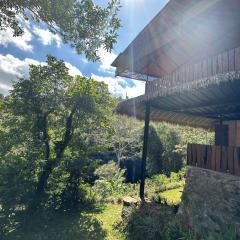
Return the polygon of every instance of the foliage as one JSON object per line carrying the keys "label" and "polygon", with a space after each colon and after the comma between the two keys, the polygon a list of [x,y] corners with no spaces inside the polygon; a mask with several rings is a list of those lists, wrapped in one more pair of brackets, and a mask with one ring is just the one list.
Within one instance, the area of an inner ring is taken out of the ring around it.
{"label": "foliage", "polygon": [[[107,203],[112,202],[117,203],[122,201],[124,197],[129,196],[134,198],[138,198],[139,194],[139,185],[137,184],[128,183],[124,182],[124,171],[119,169],[114,161],[99,167],[96,171],[98,178],[95,182],[92,189],[95,197],[95,201],[103,203]],[[170,205],[176,205],[180,203],[182,193],[182,189],[185,183],[184,176],[184,169],[178,173],[171,173],[170,178],[162,174],[158,174],[146,179],[145,184],[145,194],[146,198],[154,202],[164,202]]]}
{"label": "foliage", "polygon": [[169,206],[152,203],[146,203],[138,207],[124,207],[122,214],[123,218],[121,222],[117,225],[119,230],[123,232],[129,240],[155,240],[159,239],[170,240],[182,239],[187,240],[198,240],[202,239],[207,240],[219,239],[232,240],[236,239],[236,233],[235,228],[230,226],[224,227],[218,232],[212,232],[204,231],[206,232],[196,233],[186,224],[184,225],[182,221],[180,216],[175,214],[174,208]]}
{"label": "foliage", "polygon": [[92,0],[83,0],[79,1],[75,0],[32,0],[28,1],[10,0],[6,0],[0,2],[0,30],[5,30],[10,27],[13,31],[13,36],[19,36],[23,34],[24,30],[19,20],[22,16],[27,21],[30,19],[38,22],[41,21],[45,22],[48,26],[51,32],[59,34],[65,42],[69,43],[78,53],[84,52],[88,60],[98,60],[97,50],[103,47],[109,51],[113,48],[113,44],[116,43],[117,35],[117,30],[120,26],[120,20],[116,17],[119,10],[119,0],[111,0],[108,4],[106,8],[102,8],[94,3]]}
{"label": "foliage", "polygon": [[142,144],[141,140],[140,140],[142,135],[143,123],[132,118],[130,118],[126,116],[115,116],[112,122],[113,132],[110,136],[109,141],[110,146],[112,147],[117,157],[118,163],[119,164],[123,159],[127,158],[131,159],[135,158],[139,158],[141,156]]}
{"label": "foliage", "polygon": [[201,129],[194,129],[190,127],[185,127],[163,123],[155,123],[154,126],[159,137],[163,145],[163,162],[162,169],[164,173],[168,175],[172,172],[178,172],[181,168],[185,166],[186,162],[187,148],[187,143],[206,144],[214,144],[214,134]]}
{"label": "foliage", "polygon": [[[169,177],[163,174],[159,174],[155,175],[150,178],[146,179],[146,197],[151,200],[157,202],[166,202],[170,204],[168,205],[172,205],[172,198],[174,201],[174,203],[180,202],[180,200],[182,193],[178,191],[183,187],[185,183],[184,176],[185,169],[183,169],[177,173],[172,172]],[[172,194],[170,199],[166,191],[174,189],[173,190]]]}
{"label": "foliage", "polygon": [[146,168],[148,176],[151,176],[158,173],[162,172],[163,167],[164,163],[163,158],[163,146],[161,141],[155,129],[152,125],[150,125],[149,130],[148,152]]}
{"label": "foliage", "polygon": [[180,188],[177,188],[165,191],[159,194],[161,200],[162,200],[168,204],[166,205],[179,205],[181,201],[182,191],[183,193],[183,187],[178,187]]}
{"label": "foliage", "polygon": [[19,219],[21,223],[18,228],[11,232],[3,239],[8,240],[78,240],[123,240],[124,238],[121,234],[113,228],[114,223],[120,220],[122,207],[121,205],[109,204],[101,207],[94,206],[90,207],[76,208],[72,211],[57,211],[49,212],[43,211],[34,213],[31,219],[24,222],[24,219]]}
{"label": "foliage", "polygon": [[105,232],[106,232],[106,236],[105,239],[108,240],[124,240],[125,238],[123,234],[120,233],[122,232],[117,231],[115,227],[114,227],[116,223],[120,221],[121,219],[122,205],[120,204],[108,204],[104,206],[102,211],[98,214],[97,213],[96,218],[102,223],[102,227]]}
{"label": "foliage", "polygon": [[180,137],[177,131],[179,129],[163,124],[158,124],[156,128],[156,130],[158,133],[160,138],[163,145],[163,158],[162,169],[163,173],[168,174],[173,171],[174,172],[178,172],[183,166],[183,156],[176,151],[176,146],[181,143],[180,142]]}
{"label": "foliage", "polygon": [[66,204],[69,206],[91,199],[90,185],[95,179],[94,171],[99,164],[98,160],[90,158],[92,154],[106,148],[104,142],[99,141],[110,129],[109,119],[112,115],[112,109],[115,103],[108,90],[106,85],[91,79],[79,76],[75,78],[70,76],[64,63],[49,55],[45,66],[30,66],[30,79],[21,79],[14,85],[10,95],[0,100],[1,113],[0,118],[0,131],[1,135],[0,144],[0,203],[1,207],[0,216],[2,222],[1,231],[8,232],[8,223],[14,224],[14,212],[20,209],[33,210],[40,207],[52,207],[59,208]]}
{"label": "foliage", "polygon": [[174,217],[174,213],[170,207],[164,207],[158,204],[147,203],[138,207],[125,207],[122,214],[123,220],[118,224],[121,231],[125,233],[127,239],[136,240],[149,240],[166,239],[164,235],[167,229],[167,223]]}
{"label": "foliage", "polygon": [[[109,144],[113,149],[117,157],[118,163],[121,167],[122,164],[125,167],[139,168],[139,163],[138,166],[136,161],[141,160],[142,151],[143,135],[143,123],[135,119],[124,116],[115,116],[112,124],[113,128],[113,132],[109,139]],[[163,151],[162,144],[154,127],[155,126],[150,126],[149,131],[148,157],[147,162],[147,171],[150,176],[155,174],[161,172],[162,164],[162,155]],[[131,179],[137,179],[137,176],[132,176]],[[131,164],[128,162],[131,161]]]}
{"label": "foliage", "polygon": [[[172,172],[178,172],[186,163],[186,149],[188,143],[209,144],[214,143],[214,133],[209,133],[204,130],[187,127],[176,126],[165,123],[154,123],[150,125],[149,134],[147,169],[148,176],[151,176],[155,174],[162,173],[169,176]],[[141,161],[143,136],[143,123],[138,121],[135,119],[124,116],[115,116],[112,124],[113,128],[113,131],[109,138],[109,146],[112,147],[117,156],[118,162],[128,168],[128,171],[132,172],[136,174],[140,164],[136,161]],[[128,176],[128,179],[137,179],[137,176]],[[131,168],[136,168],[131,170]],[[132,161],[130,165],[130,161]]]}
{"label": "foliage", "polygon": [[125,177],[124,179],[125,170],[120,169],[116,163],[112,161],[110,161],[110,162],[101,166],[97,169],[96,169],[95,173],[98,177],[98,178],[95,182],[94,187],[93,185],[93,190],[96,195],[96,200],[99,201],[103,201],[107,202],[109,197],[113,197],[112,198],[122,191],[124,187],[123,184]]}

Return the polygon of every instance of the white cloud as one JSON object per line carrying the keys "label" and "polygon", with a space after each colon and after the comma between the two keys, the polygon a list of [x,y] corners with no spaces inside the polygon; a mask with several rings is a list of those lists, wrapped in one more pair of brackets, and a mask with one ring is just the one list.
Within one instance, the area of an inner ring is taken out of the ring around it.
{"label": "white cloud", "polygon": [[117,56],[115,53],[111,52],[111,53],[106,51],[104,48],[100,48],[98,51],[98,56],[99,54],[101,63],[99,69],[100,71],[109,72],[114,72],[114,68],[111,65],[113,61],[114,61]]}
{"label": "white cloud", "polygon": [[136,81],[134,81],[134,86],[129,86],[127,82],[127,81],[131,81],[119,77],[117,78],[100,76],[93,74],[92,73],[92,78],[98,81],[100,81],[105,83],[108,85],[110,93],[111,93],[115,96],[120,96],[125,98],[127,96],[130,98],[142,95],[144,94],[145,87],[144,82]]}
{"label": "white cloud", "polygon": [[54,34],[47,29],[43,29],[35,26],[33,28],[33,33],[37,36],[39,41],[44,45],[51,45],[54,41],[59,49],[60,45],[61,47],[62,42],[61,38],[56,34]]}
{"label": "white cloud", "polygon": [[7,31],[0,31],[0,44],[6,47],[10,44],[12,44],[24,51],[32,52],[33,48],[33,47],[30,43],[30,42],[32,39],[32,35],[28,29],[26,28],[24,28],[24,33],[22,36],[14,37],[13,36],[13,31],[10,29],[5,30]]}
{"label": "white cloud", "polygon": [[69,62],[65,62],[66,67],[69,69],[69,74],[72,76],[78,76],[76,75],[82,76],[82,74],[80,70],[76,67],[70,63]]}
{"label": "white cloud", "polygon": [[27,58],[23,60],[22,60],[9,54],[5,55],[0,54],[0,93],[2,93],[5,95],[9,93],[7,92],[11,89],[12,83],[12,81],[16,81],[18,78],[23,77],[28,77],[29,75],[29,64],[46,64],[33,59]]}
{"label": "white cloud", "polygon": [[[26,58],[22,60],[9,54],[5,55],[0,54],[0,93],[2,93],[7,96],[9,90],[10,90],[12,85],[12,81],[16,81],[18,78],[25,77],[29,77],[29,64],[33,64],[37,65],[39,64],[43,65],[47,64],[44,62],[40,62],[36,60],[28,58]],[[73,76],[79,75],[83,75],[82,74],[79,69],[78,69],[74,66],[68,62],[64,62],[69,69],[69,74]]]}

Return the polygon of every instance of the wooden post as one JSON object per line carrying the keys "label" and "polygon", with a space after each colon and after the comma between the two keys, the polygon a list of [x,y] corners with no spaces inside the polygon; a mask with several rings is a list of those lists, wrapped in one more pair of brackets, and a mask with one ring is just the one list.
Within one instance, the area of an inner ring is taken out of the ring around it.
{"label": "wooden post", "polygon": [[145,118],[144,135],[143,147],[142,156],[141,173],[140,190],[140,197],[142,201],[146,200],[144,198],[145,182],[146,164],[147,155],[148,147],[148,140],[149,130],[150,112],[150,104],[149,100],[146,101],[145,110]]}

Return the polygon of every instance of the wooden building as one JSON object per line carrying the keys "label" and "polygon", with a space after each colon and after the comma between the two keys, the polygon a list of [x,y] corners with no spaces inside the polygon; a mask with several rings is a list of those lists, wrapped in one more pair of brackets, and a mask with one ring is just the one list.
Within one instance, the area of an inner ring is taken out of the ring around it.
{"label": "wooden building", "polygon": [[121,54],[117,57],[112,66],[116,67],[116,75],[146,82],[144,95],[121,102],[116,109],[118,113],[136,117],[140,119],[145,119],[145,126],[142,165],[142,174],[140,190],[140,196],[144,200],[144,185],[149,120],[162,121],[200,128],[214,130],[216,134],[215,146],[209,146],[192,144],[188,144],[188,164],[195,166],[233,174],[240,176],[240,121],[240,74],[240,0],[171,0],[139,34]]}

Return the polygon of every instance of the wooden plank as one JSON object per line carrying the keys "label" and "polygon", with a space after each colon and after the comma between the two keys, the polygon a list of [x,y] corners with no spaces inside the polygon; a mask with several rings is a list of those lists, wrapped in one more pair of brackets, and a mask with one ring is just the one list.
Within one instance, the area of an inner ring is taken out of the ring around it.
{"label": "wooden plank", "polygon": [[229,71],[234,71],[235,69],[235,49],[233,49],[229,51]]}
{"label": "wooden plank", "polygon": [[203,78],[207,77],[207,62],[205,59],[202,63],[202,76]]}
{"label": "wooden plank", "polygon": [[218,71],[217,67],[218,61],[218,57],[216,56],[214,56],[212,61],[213,67],[213,75],[216,75]]}
{"label": "wooden plank", "polygon": [[234,173],[235,175],[240,176],[240,148],[236,147],[235,149],[234,147]]}
{"label": "wooden plank", "polygon": [[194,147],[191,143],[191,165],[194,166],[195,166],[195,156]]}
{"label": "wooden plank", "polygon": [[237,121],[235,122],[236,126],[236,142],[235,143],[237,147],[240,147],[240,121]]}
{"label": "wooden plank", "polygon": [[213,74],[212,70],[213,71],[212,67],[213,68],[212,64],[213,66],[213,59],[211,58],[210,57],[207,61],[207,77],[214,75]]}
{"label": "wooden plank", "polygon": [[201,61],[198,65],[198,79],[202,79],[203,77],[202,67],[202,63]]}
{"label": "wooden plank", "polygon": [[234,174],[234,147],[230,147],[232,146],[228,147],[228,169],[229,173]]}
{"label": "wooden plank", "polygon": [[176,75],[176,85],[179,84],[179,69],[178,69],[175,71]]}
{"label": "wooden plank", "polygon": [[172,83],[175,84],[176,82],[176,72],[175,70],[172,74]]}
{"label": "wooden plank", "polygon": [[198,68],[197,64],[194,64],[194,79],[192,80],[198,80]]}
{"label": "wooden plank", "polygon": [[189,160],[189,165],[193,166],[193,161],[194,157],[193,148],[192,144],[189,144],[190,157]]}
{"label": "wooden plank", "polygon": [[208,152],[207,145],[202,145],[202,151],[203,165],[204,168],[207,168],[208,156]]}
{"label": "wooden plank", "polygon": [[207,148],[207,162],[206,167],[207,169],[211,169],[211,165],[212,153],[212,147],[208,145]]}
{"label": "wooden plank", "polygon": [[216,146],[216,153],[215,157],[216,163],[216,169],[214,170],[219,171],[221,170],[221,147],[220,146]]}
{"label": "wooden plank", "polygon": [[223,172],[227,172],[228,168],[228,147],[222,146],[224,147],[221,147],[222,154],[221,165],[221,171]]}
{"label": "wooden plank", "polygon": [[235,49],[235,70],[240,70],[240,47],[239,47]]}
{"label": "wooden plank", "polygon": [[187,165],[191,165],[192,160],[191,155],[191,146],[189,143],[187,146]]}
{"label": "wooden plank", "polygon": [[191,65],[190,68],[190,72],[189,77],[190,75],[190,81],[193,81],[194,79],[194,65]]}
{"label": "wooden plank", "polygon": [[187,83],[188,82],[190,78],[189,73],[189,65],[186,65],[186,73],[185,82]]}
{"label": "wooden plank", "polygon": [[228,52],[224,52],[222,55],[222,59],[223,73],[227,73],[229,70],[229,65]]}
{"label": "wooden plank", "polygon": [[196,147],[197,151],[197,166],[199,167],[203,167],[203,163],[202,152],[202,146],[200,145],[196,145],[197,149]]}
{"label": "wooden plank", "polygon": [[194,143],[192,146],[192,166],[197,166],[197,153],[196,146]]}
{"label": "wooden plank", "polygon": [[218,56],[217,70],[217,74],[219,74],[223,73],[222,59],[222,55],[220,53]]}
{"label": "wooden plank", "polygon": [[211,161],[211,168],[212,170],[216,170],[216,146],[212,145],[214,146],[211,146],[212,150]]}
{"label": "wooden plank", "polygon": [[236,133],[235,132],[235,125],[234,121],[230,121],[226,124],[228,124],[228,141],[229,139],[228,144],[230,146],[235,146]]}

